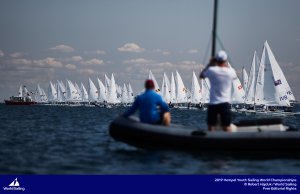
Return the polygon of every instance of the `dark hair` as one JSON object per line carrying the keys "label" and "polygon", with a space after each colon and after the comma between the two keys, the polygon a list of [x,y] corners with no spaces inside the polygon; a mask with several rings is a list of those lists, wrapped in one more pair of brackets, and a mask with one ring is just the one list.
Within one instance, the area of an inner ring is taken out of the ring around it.
{"label": "dark hair", "polygon": [[154,89],[155,88],[153,80],[149,79],[145,81],[145,88],[148,89]]}

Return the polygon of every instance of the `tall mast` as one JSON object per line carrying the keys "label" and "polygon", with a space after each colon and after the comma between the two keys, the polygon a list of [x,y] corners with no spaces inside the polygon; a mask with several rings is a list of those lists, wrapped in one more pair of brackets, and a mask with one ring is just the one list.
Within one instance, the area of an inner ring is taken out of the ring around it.
{"label": "tall mast", "polygon": [[214,0],[214,9],[213,22],[212,37],[212,50],[211,55],[212,57],[215,56],[216,44],[216,40],[217,24],[217,12],[218,4],[218,0]]}

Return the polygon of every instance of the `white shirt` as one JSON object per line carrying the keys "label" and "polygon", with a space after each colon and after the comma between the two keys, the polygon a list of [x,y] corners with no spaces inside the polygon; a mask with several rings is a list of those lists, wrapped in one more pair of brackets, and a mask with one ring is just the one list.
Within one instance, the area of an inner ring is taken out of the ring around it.
{"label": "white shirt", "polygon": [[231,99],[232,81],[237,78],[236,72],[235,72],[233,68],[229,67],[212,66],[203,72],[203,76],[208,78],[210,82],[211,87],[210,88],[210,104],[214,104],[227,103],[225,102],[231,103]]}

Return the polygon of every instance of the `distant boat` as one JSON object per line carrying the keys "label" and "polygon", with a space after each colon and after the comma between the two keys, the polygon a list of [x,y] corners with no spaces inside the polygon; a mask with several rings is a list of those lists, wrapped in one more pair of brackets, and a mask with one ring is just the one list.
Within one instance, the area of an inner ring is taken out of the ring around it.
{"label": "distant boat", "polygon": [[125,105],[128,103],[128,93],[127,88],[125,82],[122,89],[121,103]]}
{"label": "distant boat", "polygon": [[172,71],[171,77],[170,90],[170,99],[171,103],[176,103],[176,86],[174,76]]}
{"label": "distant boat", "polygon": [[253,104],[254,106],[255,96],[255,88],[257,80],[258,70],[257,66],[259,65],[259,60],[257,56],[256,52],[255,50],[253,58],[252,63],[249,74],[248,81],[246,89],[245,102],[245,104]]}
{"label": "distant boat", "polygon": [[107,101],[110,104],[114,104],[119,103],[119,101],[117,97],[117,87],[115,81],[113,73],[110,80],[109,91],[109,93]]}
{"label": "distant boat", "polygon": [[88,93],[89,101],[92,102],[96,102],[98,98],[98,92],[96,87],[92,80],[89,78],[89,86]]}
{"label": "distant boat", "polygon": [[8,105],[31,105],[36,104],[36,102],[32,100],[31,95],[27,89],[26,86],[22,86],[22,84],[20,87],[18,96],[11,96],[9,100],[4,100],[5,104]]}
{"label": "distant boat", "polygon": [[206,79],[202,79],[200,80],[201,84],[201,88],[202,98],[201,102],[205,104],[209,103],[210,95],[209,88],[210,90],[210,83],[208,79],[209,78],[204,78]]}
{"label": "distant boat", "polygon": [[242,81],[243,79],[242,83],[243,81],[243,86],[245,94],[244,98],[246,98],[247,89],[248,81],[248,75],[246,70],[243,66],[242,73]]}
{"label": "distant boat", "polygon": [[162,87],[162,96],[164,100],[167,104],[170,104],[171,100],[170,91],[170,83],[169,79],[168,79],[166,74],[164,72]]}
{"label": "distant boat", "polygon": [[128,83],[128,103],[133,103],[134,101],[134,97],[133,90],[130,83]]}
{"label": "distant boat", "polygon": [[191,89],[191,103],[194,104],[199,104],[201,102],[202,96],[200,86],[194,71],[193,72],[192,86]]}
{"label": "distant boat", "polygon": [[[244,103],[245,93],[245,92],[242,85],[240,80],[236,74],[236,78],[233,80],[232,85],[232,104],[237,104]],[[228,61],[228,65],[231,67],[232,67],[229,62]]]}
{"label": "distant boat", "polygon": [[161,93],[160,90],[159,86],[151,70],[149,72],[149,79],[153,80],[155,88],[154,88],[156,92],[156,93],[160,94]]}
{"label": "distant boat", "polygon": [[177,91],[176,89],[177,93],[177,103],[186,103],[188,102],[187,97],[187,90],[178,71],[176,71],[176,75]]}

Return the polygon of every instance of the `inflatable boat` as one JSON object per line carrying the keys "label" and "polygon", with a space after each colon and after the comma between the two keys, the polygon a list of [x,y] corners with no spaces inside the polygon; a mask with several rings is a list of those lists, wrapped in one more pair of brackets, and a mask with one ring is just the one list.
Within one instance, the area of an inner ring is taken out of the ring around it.
{"label": "inflatable boat", "polygon": [[211,132],[195,128],[178,125],[172,125],[168,127],[159,125],[153,125],[142,123],[136,118],[131,117],[131,118],[118,117],[110,124],[109,131],[110,136],[116,140],[141,148],[160,149],[172,149],[196,151],[223,151],[262,151],[285,152],[300,152],[300,131],[283,125],[280,119],[266,119],[250,121],[242,121],[236,124],[234,132],[215,131]]}

